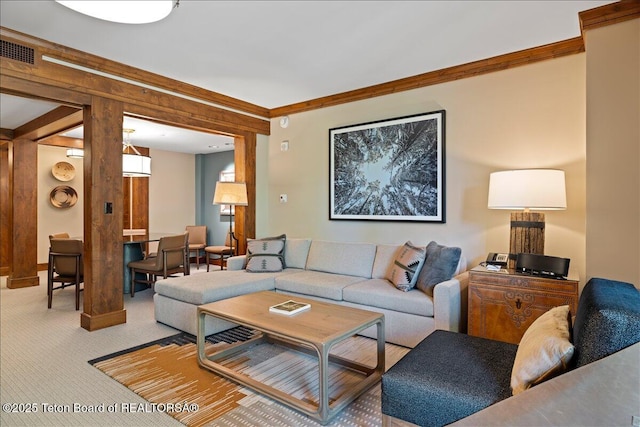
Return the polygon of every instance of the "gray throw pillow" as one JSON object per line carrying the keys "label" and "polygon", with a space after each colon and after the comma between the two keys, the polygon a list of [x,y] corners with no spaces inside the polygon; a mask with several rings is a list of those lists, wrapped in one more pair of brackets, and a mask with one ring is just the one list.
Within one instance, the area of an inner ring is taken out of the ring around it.
{"label": "gray throw pillow", "polygon": [[247,260],[246,271],[251,272],[275,272],[282,271],[285,267],[285,250],[286,234],[283,235],[261,239],[247,240]]}
{"label": "gray throw pillow", "polygon": [[433,240],[426,246],[426,259],[417,279],[416,287],[431,297],[433,296],[433,289],[437,284],[451,279],[456,270],[461,254],[461,249],[457,247],[448,247],[440,245]]}

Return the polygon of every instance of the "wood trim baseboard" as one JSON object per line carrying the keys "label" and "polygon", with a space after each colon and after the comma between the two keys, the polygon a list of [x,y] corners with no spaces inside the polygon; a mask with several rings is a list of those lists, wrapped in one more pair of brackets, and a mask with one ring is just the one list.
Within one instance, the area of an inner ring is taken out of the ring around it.
{"label": "wood trim baseboard", "polygon": [[39,280],[39,276],[34,276],[16,278],[12,278],[11,276],[7,277],[6,287],[10,289],[15,289],[27,287],[38,286],[40,285]]}
{"label": "wood trim baseboard", "polygon": [[81,327],[89,331],[92,331],[126,323],[126,309],[116,311],[103,314],[95,315],[84,313],[81,314]]}

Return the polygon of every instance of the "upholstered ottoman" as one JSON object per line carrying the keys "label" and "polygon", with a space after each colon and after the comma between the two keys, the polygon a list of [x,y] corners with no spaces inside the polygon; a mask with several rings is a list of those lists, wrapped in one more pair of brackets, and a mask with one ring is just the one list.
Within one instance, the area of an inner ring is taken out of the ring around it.
{"label": "upholstered ottoman", "polygon": [[446,331],[437,330],[428,336],[395,365],[384,374],[382,380],[382,413],[422,426],[442,426],[472,414],[494,403],[511,396],[510,376],[518,345]]}

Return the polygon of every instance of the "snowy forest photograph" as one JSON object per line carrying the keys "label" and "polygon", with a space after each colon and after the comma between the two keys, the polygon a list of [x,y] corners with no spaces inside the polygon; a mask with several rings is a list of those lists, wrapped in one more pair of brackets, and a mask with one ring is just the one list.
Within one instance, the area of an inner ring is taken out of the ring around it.
{"label": "snowy forest photograph", "polygon": [[330,129],[330,219],[341,220],[380,220],[445,222],[444,201],[444,138],[445,110],[353,126]]}

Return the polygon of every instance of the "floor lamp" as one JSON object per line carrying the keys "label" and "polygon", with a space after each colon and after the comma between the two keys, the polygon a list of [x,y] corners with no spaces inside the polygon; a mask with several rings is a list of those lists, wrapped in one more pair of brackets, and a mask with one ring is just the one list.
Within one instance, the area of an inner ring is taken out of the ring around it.
{"label": "floor lamp", "polygon": [[566,200],[565,177],[564,171],[549,169],[525,169],[496,172],[490,174],[488,204],[489,209],[507,209],[518,212],[511,212],[510,235],[509,268],[514,268],[517,255],[521,253],[544,254],[544,243],[545,217],[544,213],[530,212],[530,210],[566,210]]}
{"label": "floor lamp", "polygon": [[231,207],[229,215],[229,234],[230,238],[231,256],[235,255],[233,241],[236,240],[232,227],[232,217],[234,214],[233,206],[248,206],[248,201],[246,185],[245,183],[233,182],[227,182],[217,181],[214,194],[213,204],[224,205],[230,205]]}

